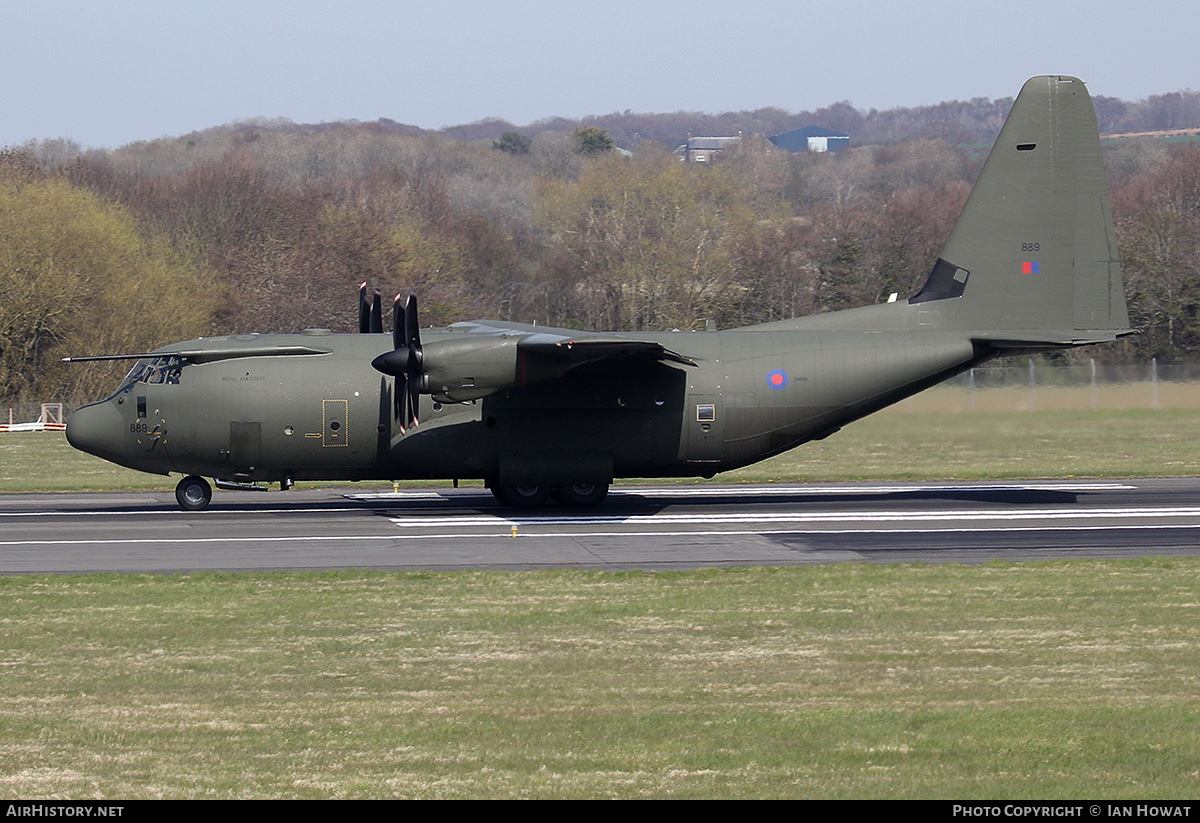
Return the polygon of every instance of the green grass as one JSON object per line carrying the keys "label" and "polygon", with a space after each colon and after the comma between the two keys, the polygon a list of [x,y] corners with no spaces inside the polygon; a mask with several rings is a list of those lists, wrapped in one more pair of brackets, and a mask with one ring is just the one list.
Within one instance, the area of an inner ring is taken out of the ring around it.
{"label": "green grass", "polygon": [[[673,797],[1177,798],[1194,795],[1200,764],[1200,560],[1078,561],[973,567],[848,565],[778,569],[716,569],[682,573],[518,572],[31,576],[0,578],[0,796],[9,798],[270,797]],[[718,481],[1200,475],[1200,410],[951,410],[950,395],[932,392],[815,443],[747,469],[718,476]],[[125,470],[71,450],[60,434],[0,434],[0,490],[171,488],[173,480]]]}
{"label": "green grass", "polygon": [[717,477],[743,481],[788,480],[835,481],[857,479],[905,480],[910,479],[994,479],[1064,477],[1134,477],[1200,475],[1200,409],[1125,410],[1069,410],[1014,412],[885,412],[852,424],[826,440],[808,444],[767,461]]}
{"label": "green grass", "polygon": [[229,574],[0,577],[0,651],[5,697],[0,703],[0,795],[7,797],[705,797],[1164,798],[1193,796],[1200,774],[1200,601],[1200,560],[1140,560],[932,566],[851,565],[652,574],[602,572]]}
{"label": "green grass", "polygon": [[[718,482],[757,482],[771,480],[841,481],[856,479],[959,479],[1085,476],[1134,477],[1200,475],[1200,408],[1014,411],[940,411],[933,407],[902,405],[852,424],[825,441],[807,444],[773,459],[716,477]],[[0,491],[127,489],[172,489],[176,480],[124,469],[71,449],[61,433],[0,433]],[[927,404],[938,401],[938,392],[930,392]]]}

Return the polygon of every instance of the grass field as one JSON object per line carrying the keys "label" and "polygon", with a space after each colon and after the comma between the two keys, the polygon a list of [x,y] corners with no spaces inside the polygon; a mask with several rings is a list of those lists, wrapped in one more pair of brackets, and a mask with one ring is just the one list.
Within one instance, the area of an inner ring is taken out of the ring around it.
{"label": "grass field", "polygon": [[0,795],[8,797],[562,797],[1191,798],[1200,779],[1200,655],[1200,560],[915,566],[846,565],[779,569],[725,569],[659,574],[580,572],[376,573],[0,577],[4,698],[0,703]]}
{"label": "grass field", "polygon": [[[489,797],[1187,798],[1200,782],[1200,559],[964,565],[865,565],[656,573],[534,572],[0,576],[0,672],[0,798]],[[1019,409],[1021,391],[974,397],[974,411],[963,412],[964,391],[923,395],[818,442],[717,481],[1200,475],[1200,413],[1190,408],[1063,408],[1048,405],[1046,389],[1032,411]],[[69,449],[61,434],[0,435],[0,490],[172,488],[174,481],[119,469]]]}

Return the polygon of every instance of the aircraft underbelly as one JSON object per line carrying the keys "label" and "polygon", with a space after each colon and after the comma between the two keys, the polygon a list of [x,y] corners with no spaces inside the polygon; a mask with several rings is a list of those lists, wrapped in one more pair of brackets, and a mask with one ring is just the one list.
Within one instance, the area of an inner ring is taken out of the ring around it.
{"label": "aircraft underbelly", "polygon": [[874,334],[822,334],[818,346],[731,362],[725,400],[727,423],[725,430],[724,461],[727,467],[745,465],[812,440],[827,437],[843,425],[903,399],[969,366],[975,356],[971,342],[965,338],[934,341],[901,332]]}

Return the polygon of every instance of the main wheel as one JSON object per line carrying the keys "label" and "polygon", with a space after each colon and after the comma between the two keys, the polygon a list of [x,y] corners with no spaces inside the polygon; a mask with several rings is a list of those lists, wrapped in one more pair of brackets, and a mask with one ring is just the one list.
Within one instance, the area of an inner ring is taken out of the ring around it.
{"label": "main wheel", "polygon": [[553,497],[563,506],[573,508],[585,508],[597,506],[606,498],[609,488],[607,484],[576,484],[576,485],[557,487],[552,492]]}
{"label": "main wheel", "polygon": [[207,507],[212,497],[212,489],[210,485],[204,478],[197,476],[186,476],[178,484],[175,491],[177,501],[181,508],[191,511],[200,511]]}
{"label": "main wheel", "polygon": [[536,508],[545,504],[549,498],[551,491],[548,487],[533,485],[509,485],[505,486],[495,486],[491,489],[493,494],[501,503],[516,508]]}

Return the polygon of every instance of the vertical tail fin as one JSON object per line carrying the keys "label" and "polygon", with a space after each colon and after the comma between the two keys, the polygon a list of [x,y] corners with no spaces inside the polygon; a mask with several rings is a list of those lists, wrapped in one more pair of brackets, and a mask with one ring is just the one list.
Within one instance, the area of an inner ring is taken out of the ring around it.
{"label": "vertical tail fin", "polygon": [[969,330],[976,339],[1001,347],[1055,346],[1112,340],[1130,331],[1096,118],[1088,91],[1079,79],[1056,75],[1034,77],[1025,83],[929,279],[910,303],[937,303],[940,328]]}

